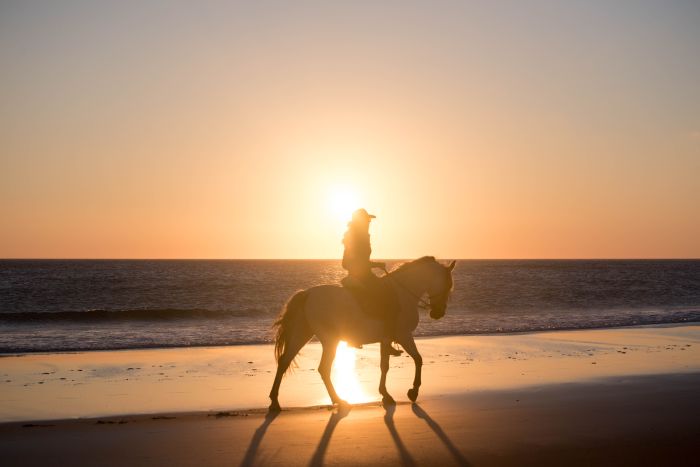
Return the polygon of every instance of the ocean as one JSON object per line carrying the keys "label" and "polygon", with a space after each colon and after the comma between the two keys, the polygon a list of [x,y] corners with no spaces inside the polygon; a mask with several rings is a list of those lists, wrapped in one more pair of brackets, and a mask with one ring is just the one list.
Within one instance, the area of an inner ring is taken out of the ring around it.
{"label": "ocean", "polygon": [[[271,326],[284,303],[295,291],[319,284],[336,283],[345,275],[339,261],[329,260],[1,260],[0,265],[0,353],[12,353],[249,344],[272,342]],[[446,316],[440,320],[433,320],[423,312],[416,336],[498,333],[700,322],[700,260],[461,260],[454,271],[454,289]]]}

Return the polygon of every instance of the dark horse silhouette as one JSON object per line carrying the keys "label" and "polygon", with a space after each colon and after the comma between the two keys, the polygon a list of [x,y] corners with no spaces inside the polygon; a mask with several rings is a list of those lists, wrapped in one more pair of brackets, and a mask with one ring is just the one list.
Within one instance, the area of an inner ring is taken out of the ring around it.
{"label": "dark horse silhouette", "polygon": [[[278,395],[282,378],[301,348],[315,335],[322,344],[322,358],[318,369],[333,404],[347,405],[336,392],[329,376],[339,340],[345,340],[358,345],[377,342],[388,342],[384,322],[370,317],[361,310],[351,293],[339,285],[322,285],[298,292],[289,300],[276,324],[275,353],[278,365],[274,382],[270,394],[271,404],[269,408],[271,412],[280,410]],[[415,374],[413,386],[408,392],[409,400],[416,401],[421,383],[422,358],[416,347],[412,333],[416,329],[419,318],[418,309],[420,304],[426,303],[422,297],[427,293],[429,300],[430,316],[436,320],[444,316],[453,284],[452,277],[455,261],[445,266],[429,256],[405,264],[390,273],[387,278],[393,287],[399,300],[400,310],[396,316],[394,340],[400,344],[413,359],[415,364]],[[386,389],[386,377],[389,367],[389,346],[382,343],[380,364],[381,374],[379,389],[384,404],[394,404],[394,400]]]}

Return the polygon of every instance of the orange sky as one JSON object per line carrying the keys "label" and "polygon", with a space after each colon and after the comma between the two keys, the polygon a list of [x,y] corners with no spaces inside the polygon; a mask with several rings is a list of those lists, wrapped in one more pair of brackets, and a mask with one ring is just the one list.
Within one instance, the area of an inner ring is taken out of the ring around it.
{"label": "orange sky", "polygon": [[498,2],[498,6],[405,2],[318,2],[232,4],[152,1],[142,4],[64,2],[42,6],[4,3],[0,9],[0,61],[4,64],[0,89],[0,257],[85,258],[334,258],[342,255],[340,242],[348,209],[362,205],[378,217],[372,228],[375,257],[408,258],[431,253],[442,258],[590,258],[700,257],[700,53],[700,5],[679,1],[650,6],[639,2],[591,5],[587,2]]}

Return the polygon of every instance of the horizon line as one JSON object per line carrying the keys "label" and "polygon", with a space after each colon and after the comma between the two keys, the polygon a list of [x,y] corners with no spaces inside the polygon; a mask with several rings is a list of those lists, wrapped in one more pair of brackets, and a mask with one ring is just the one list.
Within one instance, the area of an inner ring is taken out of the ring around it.
{"label": "horizon line", "polygon": [[[204,257],[200,258],[192,257],[168,257],[160,258],[138,257],[0,257],[0,261],[341,261],[341,258],[256,258],[252,257],[226,258]],[[499,258],[477,257],[468,258],[440,257],[433,255],[423,255],[427,256],[433,256],[437,259],[461,261],[599,261],[603,260],[612,261],[638,261],[661,260],[700,260],[700,257],[521,257]],[[387,261],[405,261],[418,258],[373,258],[374,260]]]}

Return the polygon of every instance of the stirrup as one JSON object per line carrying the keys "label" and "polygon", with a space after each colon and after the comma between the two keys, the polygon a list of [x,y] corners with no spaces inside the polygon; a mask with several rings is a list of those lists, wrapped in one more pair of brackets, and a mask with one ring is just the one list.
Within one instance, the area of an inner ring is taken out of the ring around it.
{"label": "stirrup", "polygon": [[398,349],[393,346],[393,344],[389,344],[389,355],[392,356],[400,356],[403,352],[403,350]]}

